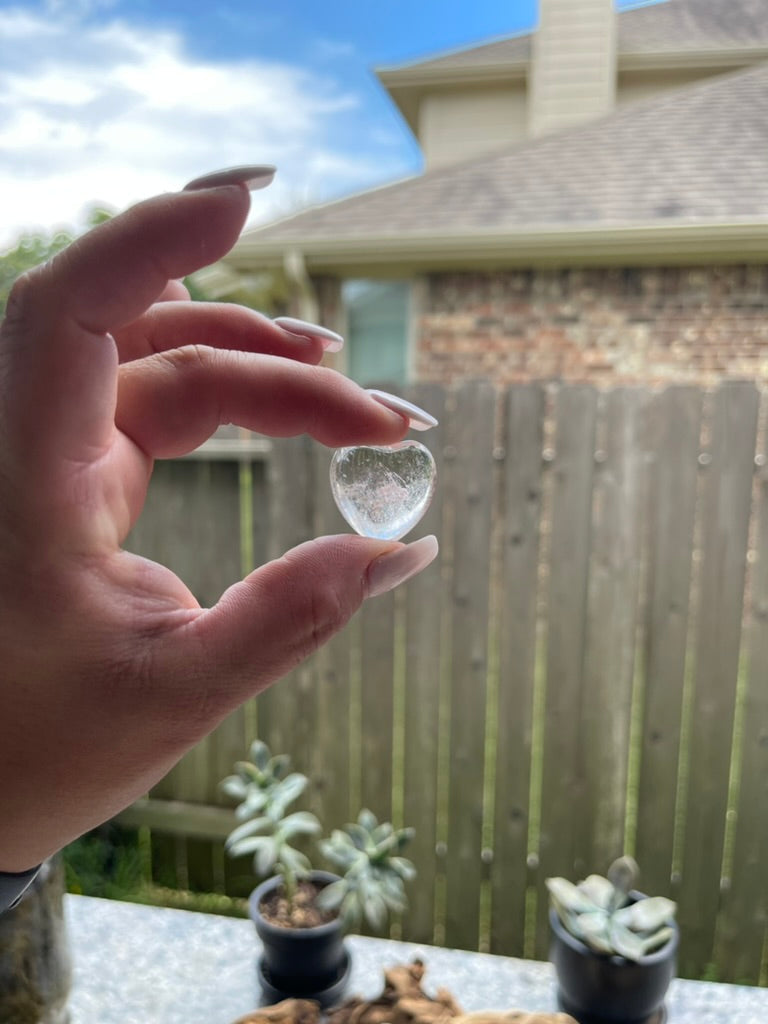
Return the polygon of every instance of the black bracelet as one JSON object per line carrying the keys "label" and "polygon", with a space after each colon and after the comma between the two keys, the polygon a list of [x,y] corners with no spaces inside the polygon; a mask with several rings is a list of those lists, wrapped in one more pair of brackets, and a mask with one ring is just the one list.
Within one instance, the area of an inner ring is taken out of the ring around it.
{"label": "black bracelet", "polygon": [[27,871],[19,873],[12,873],[0,872],[0,914],[16,906],[38,873],[40,865]]}

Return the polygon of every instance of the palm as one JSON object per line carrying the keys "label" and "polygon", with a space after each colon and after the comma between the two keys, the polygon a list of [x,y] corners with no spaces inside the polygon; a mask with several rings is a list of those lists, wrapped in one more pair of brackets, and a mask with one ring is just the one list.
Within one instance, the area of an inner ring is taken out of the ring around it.
{"label": "palm", "polygon": [[147,493],[154,460],[139,450],[132,440],[117,430],[113,449],[102,467],[96,486],[103,496],[104,503],[98,517],[106,524],[117,585],[125,597],[141,598],[142,618],[154,617],[159,610],[164,617],[179,609],[198,609],[199,602],[179,577],[166,567],[123,551],[122,546],[140,515]]}

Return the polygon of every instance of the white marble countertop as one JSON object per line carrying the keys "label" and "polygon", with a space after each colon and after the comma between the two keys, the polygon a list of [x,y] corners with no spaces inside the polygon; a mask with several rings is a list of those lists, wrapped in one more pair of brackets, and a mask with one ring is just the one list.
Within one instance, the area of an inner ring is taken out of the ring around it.
{"label": "white marble countertop", "polygon": [[[74,959],[74,980],[70,1003],[71,1024],[228,1024],[260,1004],[260,992],[256,977],[258,941],[251,921],[67,895],[66,913]],[[516,1009],[549,1011],[557,1009],[554,976],[550,964],[355,936],[347,938],[353,965],[347,995],[374,996],[381,992],[384,968],[420,957],[426,965],[425,989],[449,988],[465,1011],[488,1009]],[[768,1024],[768,989],[679,980],[674,980],[667,999],[668,1024]]]}

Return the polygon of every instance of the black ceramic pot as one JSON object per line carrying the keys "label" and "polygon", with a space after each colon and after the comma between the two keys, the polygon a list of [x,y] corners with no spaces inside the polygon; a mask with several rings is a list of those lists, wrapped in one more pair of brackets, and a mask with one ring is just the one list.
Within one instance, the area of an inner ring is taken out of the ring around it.
{"label": "black ceramic pot", "polygon": [[[351,967],[349,954],[343,942],[344,935],[340,921],[335,919],[325,924],[308,928],[289,928],[277,926],[266,920],[260,910],[261,902],[282,885],[282,878],[276,877],[264,882],[252,892],[249,901],[250,914],[263,947],[258,967],[260,982],[266,1002],[273,1003],[289,997],[315,999],[325,1008],[338,1000],[345,987]],[[339,877],[327,872],[313,871],[307,880],[324,884],[334,881]]]}
{"label": "black ceramic pot", "polygon": [[[551,941],[550,958],[556,971],[561,1007],[582,1024],[639,1024],[661,1018],[661,1010],[667,990],[676,972],[676,959],[680,932],[675,922],[671,924],[674,934],[665,946],[636,963],[620,957],[598,954],[569,933],[563,926],[554,910],[550,910]],[[645,898],[642,893],[629,894],[636,900]]]}

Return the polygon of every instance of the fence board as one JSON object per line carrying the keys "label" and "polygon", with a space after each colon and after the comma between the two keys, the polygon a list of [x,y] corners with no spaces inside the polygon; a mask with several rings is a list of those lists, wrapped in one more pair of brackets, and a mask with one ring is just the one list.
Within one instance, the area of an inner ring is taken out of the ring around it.
{"label": "fence board", "polygon": [[[286,551],[312,537],[312,497],[315,491],[311,442],[306,436],[279,440],[274,443],[270,464],[271,505],[269,555],[271,559],[278,558]],[[311,662],[303,662],[257,698],[257,709],[259,738],[266,742],[274,754],[288,753],[295,769],[309,775],[311,771],[316,709]]]}
{"label": "fence board", "polygon": [[[263,457],[260,461],[240,462],[241,506],[241,531],[246,531],[250,522],[250,535],[242,534],[249,542],[243,542],[241,553],[241,571],[243,576],[267,562],[269,549],[271,495],[269,476],[270,459]],[[258,734],[258,721],[257,698],[253,697],[243,705],[243,726],[246,749]]]}
{"label": "fence board", "polygon": [[624,852],[636,623],[641,557],[641,520],[644,467],[642,432],[645,397],[641,391],[617,389],[604,396],[604,446],[596,466],[593,493],[592,555],[588,604],[588,621],[581,713],[584,808],[575,826],[577,874],[606,871],[611,861]]}
{"label": "fence board", "polygon": [[[190,587],[202,605],[213,605],[225,588],[240,578],[239,511],[238,465],[233,462],[207,462],[184,463],[193,478],[193,488],[184,509],[201,529],[201,536],[189,537],[188,557],[194,558],[194,564],[180,570],[179,574]],[[172,791],[179,799],[203,804],[216,799],[217,772],[211,757],[216,741],[212,733],[193,747],[172,771]],[[216,886],[211,844],[189,836],[183,848],[179,848],[183,841],[176,840],[177,869],[182,868],[184,888],[211,892]],[[152,792],[156,795],[164,793],[164,782]]]}
{"label": "fence board", "polygon": [[582,773],[581,719],[589,556],[591,532],[592,485],[597,397],[593,388],[583,386],[564,387],[557,395],[552,527],[549,573],[546,690],[542,784],[536,943],[537,954],[545,958],[549,941],[548,902],[543,880],[552,875],[574,876],[578,867],[575,860],[575,826],[583,812],[585,796]]}
{"label": "fence board", "polygon": [[447,850],[445,942],[450,945],[476,948],[479,938],[479,895],[482,876],[481,848],[483,817],[486,694],[487,682],[491,513],[493,489],[494,390],[487,382],[471,382],[461,386],[456,395],[456,405],[449,440],[456,450],[452,471],[454,483],[454,551],[449,784],[450,801]]}
{"label": "fence board", "polygon": [[364,603],[358,614],[360,626],[360,701],[361,705],[360,724],[361,733],[359,758],[361,803],[381,820],[392,820],[393,770],[395,631],[395,594],[390,592]]}
{"label": "fence board", "polygon": [[[351,820],[359,809],[352,807],[350,744],[351,740],[352,670],[351,656],[352,640],[358,625],[353,621],[327,643],[314,657],[317,716],[315,754],[312,772],[312,808],[324,824],[326,832]],[[349,528],[335,506],[329,483],[329,471],[332,452],[317,444],[313,452],[316,484],[314,534],[321,535],[348,532]]]}
{"label": "fence board", "polygon": [[[765,866],[768,855],[768,688],[765,683],[768,678],[768,471],[763,464],[758,479],[756,546],[757,561],[753,569],[750,612],[748,681],[744,700],[741,767],[734,850],[729,884],[724,897],[724,910],[717,953],[717,963],[725,977],[739,982],[755,984],[760,980],[768,915],[768,873]],[[764,440],[763,451],[768,450],[768,436]]]}
{"label": "fence board", "polygon": [[[240,577],[239,516],[239,487],[237,462],[175,461],[156,463],[144,511],[126,546],[169,567],[179,575],[203,606],[213,605],[225,589]],[[212,740],[210,736],[194,746],[152,791],[152,795],[203,803],[212,799],[216,781],[209,762]],[[209,849],[201,847],[196,840],[174,839],[175,872],[181,875],[180,882],[186,886],[193,882],[200,888],[214,887],[214,877]],[[163,856],[159,844],[156,849],[157,859]]]}
{"label": "fence board", "polygon": [[748,383],[722,386],[714,398],[711,451],[703,497],[701,586],[696,654],[682,876],[679,898],[679,917],[684,936],[678,965],[683,976],[699,977],[711,960],[719,899],[737,677],[758,400],[756,389]]}
{"label": "fence board", "polygon": [[252,738],[247,735],[245,720],[245,711],[242,706],[230,714],[209,737],[207,763],[208,778],[205,788],[205,802],[212,805],[220,804],[231,805],[231,800],[222,795],[220,789],[220,781],[231,773],[235,762],[243,759],[248,749]]}
{"label": "fence board", "polygon": [[[250,460],[238,463],[239,502],[240,576],[244,577],[251,571],[265,561],[267,531],[265,525],[268,498],[266,482],[265,459],[255,462]],[[220,793],[220,781],[232,771],[235,762],[243,758],[255,736],[255,730],[250,726],[254,716],[250,707],[243,705],[230,714],[209,737],[208,763],[209,771],[207,797],[208,803],[230,805],[231,801]]]}
{"label": "fence board", "polygon": [[[140,519],[130,539],[131,548],[169,567],[179,575],[203,606],[215,604],[224,589],[239,578],[239,492],[237,463],[232,462],[158,462],[153,473],[144,514]],[[209,736],[193,748],[153,791],[153,795],[202,802],[209,800],[211,791],[208,759],[211,740]]]}
{"label": "fence board", "polygon": [[[353,790],[359,790],[360,805],[369,809],[381,820],[392,820],[394,735],[395,637],[396,620],[395,613],[396,595],[391,592],[364,603],[358,613],[352,635],[359,643],[353,657],[356,671],[355,713],[359,702],[359,717],[353,715],[352,727],[352,764],[358,768],[358,778],[352,781]],[[394,386],[386,381],[371,381],[369,385],[391,392]]]}
{"label": "fence board", "polygon": [[[417,880],[409,888],[409,910],[403,921],[403,938],[408,941],[433,942],[435,922],[435,889],[438,866],[436,858],[440,694],[444,668],[444,632],[449,578],[444,549],[437,560],[426,570],[408,582],[404,589],[405,637],[403,751],[403,824],[416,828],[414,839],[406,852],[417,867]],[[446,491],[443,456],[446,410],[444,390],[435,384],[411,388],[408,398],[431,412],[441,424],[424,436],[424,441],[435,457],[437,472],[437,490],[431,506],[417,529],[420,536],[434,535],[443,539],[443,502]]]}
{"label": "fence board", "polygon": [[532,744],[542,479],[543,420],[545,411],[545,393],[540,387],[521,386],[512,389],[507,398],[504,445],[501,607],[499,611],[499,672],[491,901],[490,952],[521,956],[524,950]]}
{"label": "fence board", "polygon": [[702,406],[701,391],[692,387],[671,387],[654,398],[650,414],[652,459],[649,510],[648,597],[644,643],[644,684],[635,853],[642,870],[642,883],[647,891],[661,895],[670,894],[675,832],[676,797],[689,614],[689,604]]}

